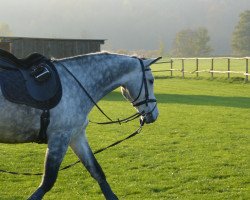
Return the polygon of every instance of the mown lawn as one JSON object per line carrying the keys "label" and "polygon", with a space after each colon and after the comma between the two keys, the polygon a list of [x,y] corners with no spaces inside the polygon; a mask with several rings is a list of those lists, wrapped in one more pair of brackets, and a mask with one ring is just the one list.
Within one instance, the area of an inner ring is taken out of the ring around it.
{"label": "mown lawn", "polygon": [[[140,135],[115,147],[97,155],[98,160],[106,173],[109,183],[120,199],[128,200],[143,199],[177,199],[214,200],[227,199],[233,200],[244,199],[250,199],[250,100],[250,85],[242,82],[214,81],[203,79],[199,80],[174,78],[170,79],[157,74],[155,93],[157,98],[160,115],[158,121],[151,125],[146,125]],[[104,199],[97,184],[80,164],[61,173],[54,187],[45,197],[44,200],[52,200],[57,199],[68,200],[78,199],[95,200]],[[44,155],[46,146],[34,144],[10,145],[0,144],[0,169],[5,169],[23,172],[42,172]],[[0,200],[17,200],[25,199],[39,185],[41,177],[29,177],[5,174],[0,174]],[[138,127],[138,121],[123,125],[101,126],[90,124],[88,128],[88,136],[91,146],[95,150],[100,148],[126,136]],[[99,103],[101,107],[114,118],[127,116],[133,112],[133,108],[122,98],[118,89]],[[70,149],[65,158],[63,166],[77,160]],[[106,119],[95,109],[91,114],[90,118],[95,121]]]}

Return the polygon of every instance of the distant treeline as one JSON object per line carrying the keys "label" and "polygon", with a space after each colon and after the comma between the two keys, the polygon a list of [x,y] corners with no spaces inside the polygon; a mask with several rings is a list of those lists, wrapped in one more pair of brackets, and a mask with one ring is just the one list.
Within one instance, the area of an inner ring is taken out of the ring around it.
{"label": "distant treeline", "polygon": [[[177,33],[173,42],[173,46],[170,52],[166,53],[164,50],[164,43],[160,42],[158,50],[148,50],[150,51],[143,50],[131,51],[123,50],[119,50],[115,52],[126,54],[135,54],[144,57],[164,56],[183,57],[201,57],[214,55],[213,52],[213,48],[210,44],[210,37],[208,31],[205,27],[200,27],[195,29],[185,29],[181,30]],[[250,56],[250,10],[246,10],[240,14],[240,19],[238,23],[235,27],[234,31],[232,35],[231,46],[232,50],[231,55],[236,56]]]}

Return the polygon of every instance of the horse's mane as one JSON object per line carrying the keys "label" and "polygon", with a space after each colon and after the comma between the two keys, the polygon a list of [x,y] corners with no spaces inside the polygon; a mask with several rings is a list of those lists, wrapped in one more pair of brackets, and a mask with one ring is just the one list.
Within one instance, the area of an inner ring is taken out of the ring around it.
{"label": "horse's mane", "polygon": [[106,55],[114,56],[118,56],[133,57],[140,57],[136,55],[121,54],[107,51],[102,51],[100,52],[91,53],[79,55],[63,58],[58,58],[60,59],[54,58],[52,58],[52,60],[57,61],[65,61],[73,59],[82,59],[86,58],[87,59],[94,56],[108,56]]}
{"label": "horse's mane", "polygon": [[94,53],[82,54],[74,56],[73,56],[62,58],[52,58],[52,60],[57,61],[66,61],[71,59],[75,59],[82,58],[80,59],[84,58],[88,58],[93,56],[102,55],[107,55],[110,53],[106,52],[98,52]]}

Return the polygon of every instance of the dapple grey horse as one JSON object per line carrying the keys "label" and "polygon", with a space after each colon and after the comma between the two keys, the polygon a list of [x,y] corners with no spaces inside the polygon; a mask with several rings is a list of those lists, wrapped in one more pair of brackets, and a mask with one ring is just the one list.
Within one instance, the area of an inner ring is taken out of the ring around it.
{"label": "dapple grey horse", "polygon": [[[126,99],[133,103],[138,112],[142,113],[141,119],[148,123],[152,123],[157,119],[158,113],[158,109],[155,101],[145,101],[145,95],[149,99],[155,99],[153,88],[153,83],[154,79],[149,67],[153,63],[158,59],[147,59],[141,60],[135,57],[108,53],[96,53],[92,54],[54,60],[53,62],[56,67],[60,77],[63,91],[62,99],[56,107],[50,110],[51,121],[47,131],[48,143],[45,161],[45,168],[43,177],[40,185],[36,191],[27,199],[34,200],[42,199],[45,194],[53,187],[57,177],[59,168],[69,145],[92,176],[98,183],[106,199],[112,200],[118,199],[107,182],[104,173],[96,160],[85,136],[85,130],[88,123],[88,115],[94,105],[76,81],[65,69],[64,66],[72,73],[85,88],[96,103],[110,92],[120,86],[123,94]],[[6,100],[0,91],[0,143],[23,143],[34,142],[38,136],[40,125],[40,116],[42,111],[27,106],[12,103]]]}

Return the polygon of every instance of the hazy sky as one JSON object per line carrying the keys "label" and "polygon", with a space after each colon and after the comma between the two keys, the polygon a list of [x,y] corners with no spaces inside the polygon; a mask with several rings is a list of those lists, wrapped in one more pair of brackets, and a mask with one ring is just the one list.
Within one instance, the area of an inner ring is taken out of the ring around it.
{"label": "hazy sky", "polygon": [[127,49],[131,50],[140,49],[157,49],[160,42],[164,42],[167,51],[171,48],[175,34],[182,29],[191,28],[202,26],[208,28],[211,39],[211,43],[216,53],[225,54],[230,53],[230,43],[231,35],[235,25],[239,19],[239,13],[250,8],[250,0],[7,0],[0,0],[0,21],[9,24],[14,36],[41,37],[76,38],[97,39],[107,39],[107,47],[115,49]]}

